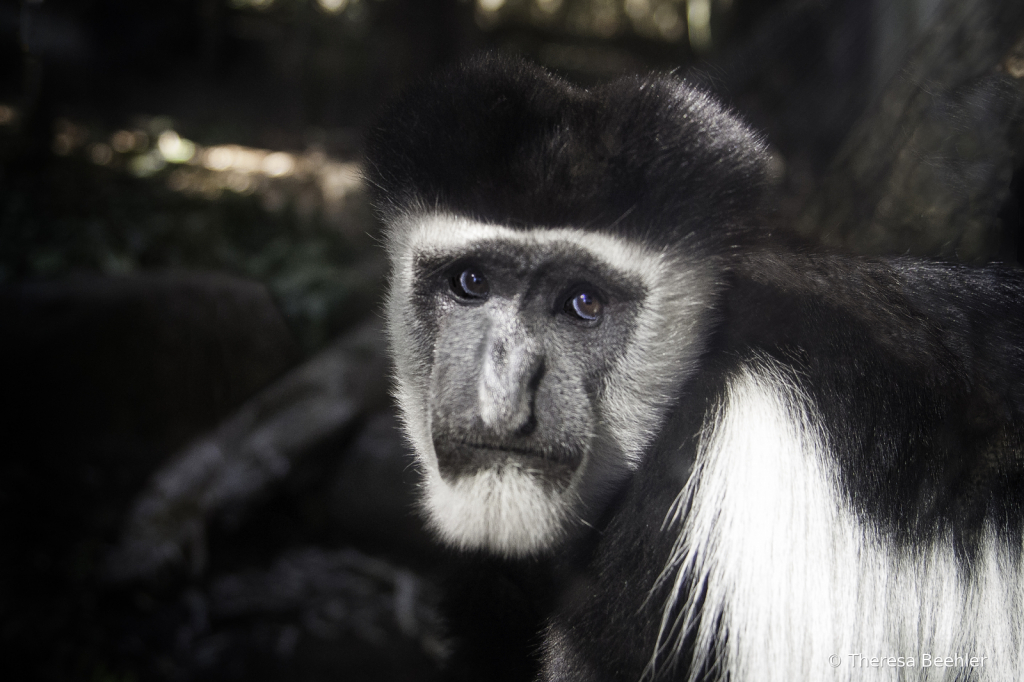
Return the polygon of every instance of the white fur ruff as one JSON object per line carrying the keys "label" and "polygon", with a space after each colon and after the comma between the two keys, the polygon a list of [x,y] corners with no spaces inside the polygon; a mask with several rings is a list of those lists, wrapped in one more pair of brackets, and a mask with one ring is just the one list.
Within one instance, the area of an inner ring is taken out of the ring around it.
{"label": "white fur ruff", "polygon": [[460,478],[452,485],[431,472],[427,478],[425,504],[431,526],[446,543],[464,550],[485,549],[508,557],[531,554],[551,546],[557,541],[563,531],[565,506],[558,497],[544,490],[536,474],[515,465],[506,465],[481,471]]}
{"label": "white fur ruff", "polygon": [[[956,561],[948,538],[900,553],[873,529],[865,526],[843,500],[825,438],[809,400],[783,372],[765,361],[740,371],[731,381],[726,398],[705,429],[691,479],[678,498],[665,526],[681,529],[671,559],[661,577],[673,587],[647,677],[655,677],[679,656],[684,632],[696,633],[696,651],[692,678],[714,654],[731,682],[763,682],[885,680],[989,680],[996,682],[1022,679],[1024,591],[1021,569],[1003,540],[988,532],[979,561],[968,574]],[[690,577],[706,590],[702,607],[684,587]],[[952,658],[952,666],[933,664],[936,658]],[[726,641],[716,638],[718,620]]]}

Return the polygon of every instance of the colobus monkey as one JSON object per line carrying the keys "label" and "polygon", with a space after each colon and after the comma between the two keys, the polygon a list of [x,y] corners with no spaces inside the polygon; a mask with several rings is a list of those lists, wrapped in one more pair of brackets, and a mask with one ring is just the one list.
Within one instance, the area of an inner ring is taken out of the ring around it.
{"label": "colobus monkey", "polygon": [[513,58],[487,55],[412,88],[387,110],[368,138],[368,174],[385,221],[392,271],[387,311],[400,410],[422,474],[422,505],[430,525],[445,543],[472,556],[493,555],[501,566],[549,566],[535,632],[522,650],[537,657],[532,674],[543,680],[717,680],[771,682],[854,680],[1018,680],[1024,678],[1024,449],[1024,277],[1005,267],[978,268],[908,259],[869,260],[808,249],[764,227],[766,145],[714,99],[674,77],[627,78],[586,90]]}

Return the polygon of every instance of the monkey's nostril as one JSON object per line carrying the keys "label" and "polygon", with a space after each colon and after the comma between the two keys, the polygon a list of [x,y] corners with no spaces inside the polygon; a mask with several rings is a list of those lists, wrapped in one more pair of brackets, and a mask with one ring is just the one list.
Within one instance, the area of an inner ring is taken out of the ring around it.
{"label": "monkey's nostril", "polygon": [[537,420],[535,415],[531,410],[528,420],[522,425],[518,431],[518,435],[525,436],[531,435],[537,429]]}

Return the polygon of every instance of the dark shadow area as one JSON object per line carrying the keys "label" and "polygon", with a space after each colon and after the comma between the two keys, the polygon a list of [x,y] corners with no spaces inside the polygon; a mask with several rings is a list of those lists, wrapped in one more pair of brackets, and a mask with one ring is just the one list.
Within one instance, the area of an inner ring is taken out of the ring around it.
{"label": "dark shadow area", "polygon": [[362,136],[381,106],[410,82],[486,48],[518,52],[583,86],[650,70],[675,70],[711,89],[762,131],[773,156],[774,211],[764,221],[861,254],[921,254],[977,263],[1020,260],[1024,246],[1024,12],[1015,0],[909,0],[870,4],[855,0],[409,0],[0,0],[0,373],[7,398],[0,477],[0,536],[7,558],[0,566],[0,647],[32,667],[26,679],[103,682],[213,680],[441,680],[452,636],[442,618],[442,587],[463,576],[433,540],[415,509],[417,478],[389,394],[390,370],[379,315],[386,273],[379,226],[362,181]]}

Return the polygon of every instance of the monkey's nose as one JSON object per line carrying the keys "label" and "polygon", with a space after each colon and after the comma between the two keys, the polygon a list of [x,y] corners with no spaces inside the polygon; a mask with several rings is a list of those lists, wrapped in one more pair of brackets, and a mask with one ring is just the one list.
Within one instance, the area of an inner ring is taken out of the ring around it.
{"label": "monkey's nose", "polygon": [[485,427],[497,434],[516,435],[528,435],[536,429],[536,419],[533,409],[533,397],[543,372],[543,358],[528,338],[513,339],[503,338],[491,343],[485,356],[478,386],[479,415]]}

